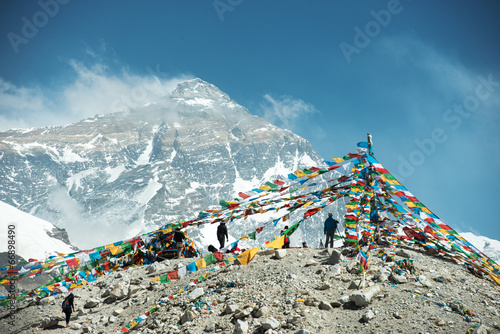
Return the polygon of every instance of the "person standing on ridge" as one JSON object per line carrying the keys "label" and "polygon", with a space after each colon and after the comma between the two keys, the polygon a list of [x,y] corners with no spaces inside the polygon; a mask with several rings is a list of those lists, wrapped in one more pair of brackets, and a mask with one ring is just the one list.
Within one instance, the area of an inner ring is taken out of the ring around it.
{"label": "person standing on ridge", "polygon": [[74,294],[72,293],[70,293],[64,300],[62,304],[62,312],[65,313],[66,317],[66,327],[69,327],[69,324],[71,313],[75,311],[74,306]]}
{"label": "person standing on ridge", "polygon": [[[290,248],[290,240],[289,236],[285,234],[284,241],[284,246],[283,244],[282,248]],[[281,230],[280,234],[282,235],[288,230],[288,226],[285,226],[283,230]]]}
{"label": "person standing on ridge", "polygon": [[335,232],[339,223],[336,219],[333,218],[333,214],[329,213],[327,218],[324,223],[324,234],[326,235],[325,248],[328,248],[328,244],[330,243],[330,248],[333,248]]}
{"label": "person standing on ridge", "polygon": [[175,230],[173,238],[175,242],[176,252],[176,256],[179,260],[182,256],[182,252],[184,244],[185,235],[181,232],[180,228],[175,228]]}
{"label": "person standing on ridge", "polygon": [[225,242],[226,241],[228,241],[228,235],[227,226],[226,228],[225,222],[220,222],[220,223],[217,229],[217,238],[220,244],[220,248],[218,249],[222,250],[224,248]]}

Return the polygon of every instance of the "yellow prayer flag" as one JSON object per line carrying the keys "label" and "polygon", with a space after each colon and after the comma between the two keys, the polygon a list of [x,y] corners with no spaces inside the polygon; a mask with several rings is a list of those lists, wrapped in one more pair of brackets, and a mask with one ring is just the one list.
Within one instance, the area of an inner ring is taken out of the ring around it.
{"label": "yellow prayer flag", "polygon": [[313,204],[315,202],[309,201],[311,202],[307,202],[306,204],[304,204],[303,208],[304,206],[304,208],[309,206]]}
{"label": "yellow prayer flag", "polygon": [[278,249],[282,248],[284,244],[285,235],[281,235],[281,236],[277,238],[269,243],[264,245],[266,247]]}
{"label": "yellow prayer flag", "polygon": [[262,247],[254,247],[256,248],[249,249],[243,252],[236,257],[238,261],[241,265],[246,265],[252,260],[255,255],[260,249]]}
{"label": "yellow prayer flag", "polygon": [[206,267],[206,263],[204,258],[202,258],[196,261],[195,262],[197,268],[199,269],[204,268]]}
{"label": "yellow prayer flag", "polygon": [[239,238],[239,240],[249,240],[249,239],[248,235],[246,235],[244,236]]}
{"label": "yellow prayer flag", "polygon": [[172,228],[168,228],[161,230],[163,234],[166,234],[172,232]]}
{"label": "yellow prayer flag", "polygon": [[302,177],[306,175],[302,170],[298,170],[294,172],[294,176],[295,175],[298,177]]}
{"label": "yellow prayer flag", "polygon": [[110,249],[110,250],[112,254],[112,255],[116,255],[120,249],[120,247],[118,246],[112,245],[114,244],[110,244],[105,246],[106,248]]}
{"label": "yellow prayer flag", "polygon": [[271,189],[271,187],[267,186],[261,186],[258,188],[264,191],[267,191]]}
{"label": "yellow prayer flag", "polygon": [[340,163],[346,160],[342,159],[343,158],[333,158],[332,160],[336,162],[336,163]]}

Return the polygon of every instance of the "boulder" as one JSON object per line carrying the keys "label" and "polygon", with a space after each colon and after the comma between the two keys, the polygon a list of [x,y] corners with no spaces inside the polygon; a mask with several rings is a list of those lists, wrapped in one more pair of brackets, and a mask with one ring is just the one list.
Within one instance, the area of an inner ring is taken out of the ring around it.
{"label": "boulder", "polygon": [[339,264],[335,264],[329,268],[328,275],[330,277],[335,277],[341,274],[341,265]]}
{"label": "boulder", "polygon": [[404,258],[410,258],[411,256],[410,252],[404,249],[399,249],[396,251],[396,255],[397,255]]}
{"label": "boulder", "polygon": [[188,298],[192,301],[200,297],[204,294],[204,290],[201,286],[200,288],[196,288],[188,294]]}
{"label": "boulder", "polygon": [[318,290],[327,290],[331,288],[330,284],[326,283],[321,285],[315,288]]}
{"label": "boulder", "polygon": [[225,315],[226,314],[230,314],[235,312],[238,308],[239,307],[235,304],[233,303],[231,304],[227,304],[224,310]]}
{"label": "boulder", "polygon": [[280,324],[277,320],[272,317],[271,317],[264,320],[261,325],[264,330],[273,329],[279,328]]}
{"label": "boulder", "polygon": [[53,328],[57,326],[59,321],[59,317],[46,317],[42,319],[41,323],[41,327],[44,329],[48,329]]}
{"label": "boulder", "polygon": [[118,300],[122,299],[128,296],[129,295],[130,287],[129,283],[125,281],[122,281],[118,283],[111,289],[110,293],[110,297],[114,297]]}
{"label": "boulder", "polygon": [[278,259],[279,260],[280,260],[286,256],[286,249],[276,249],[278,250],[274,251],[274,257]]}
{"label": "boulder", "polygon": [[84,307],[85,309],[89,309],[97,307],[99,304],[99,300],[95,298],[91,298],[85,302]]}
{"label": "boulder", "polygon": [[235,327],[233,331],[233,334],[246,334],[248,333],[248,329],[249,327],[248,322],[238,319],[236,321]]}
{"label": "boulder", "polygon": [[325,301],[321,301],[318,307],[319,307],[319,309],[330,311],[332,308],[332,306],[326,302]]}
{"label": "boulder", "polygon": [[342,260],[342,255],[338,250],[334,249],[332,249],[331,254],[328,259],[327,262],[328,264],[333,265],[339,264]]}
{"label": "boulder", "polygon": [[192,311],[186,311],[182,316],[180,321],[182,325],[183,324],[192,320],[195,319],[196,315],[196,313]]}
{"label": "boulder", "polygon": [[380,292],[380,288],[378,285],[374,285],[376,286],[369,287],[355,292],[350,295],[349,296],[349,300],[354,302],[358,307],[362,307],[367,305],[371,302],[371,298],[375,295]]}
{"label": "boulder", "polygon": [[259,318],[268,314],[269,314],[269,308],[266,306],[262,306],[256,311],[254,316],[257,318]]}
{"label": "boulder", "polygon": [[311,258],[307,260],[305,267],[314,266],[320,264],[317,261]]}
{"label": "boulder", "polygon": [[374,314],[372,310],[368,310],[364,315],[363,313],[362,319],[362,321],[367,322],[368,322],[372,319],[373,319],[375,315]]}

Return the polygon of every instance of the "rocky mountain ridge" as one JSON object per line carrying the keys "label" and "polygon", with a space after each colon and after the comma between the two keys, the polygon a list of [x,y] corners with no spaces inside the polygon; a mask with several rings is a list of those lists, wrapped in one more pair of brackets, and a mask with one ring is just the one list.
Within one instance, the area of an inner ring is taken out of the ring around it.
{"label": "rocky mountain ridge", "polygon": [[187,276],[162,285],[153,279],[185,264],[193,259],[171,260],[117,272],[101,277],[81,288],[74,290],[76,311],[72,316],[69,329],[64,327],[64,318],[59,307],[64,296],[59,295],[23,301],[16,305],[13,319],[5,309],[0,314],[0,328],[8,329],[10,333],[30,333],[48,329],[53,333],[117,333],[127,325],[135,333],[232,333],[236,334],[259,333],[273,334],[288,333],[428,333],[500,333],[499,313],[500,295],[498,288],[489,278],[474,276],[464,266],[453,263],[441,256],[423,253],[418,248],[403,246],[398,248],[393,262],[385,262],[373,256],[364,280],[358,263],[354,258],[356,251],[348,249],[324,249],[310,248],[262,251],[246,266],[236,264],[209,266]]}

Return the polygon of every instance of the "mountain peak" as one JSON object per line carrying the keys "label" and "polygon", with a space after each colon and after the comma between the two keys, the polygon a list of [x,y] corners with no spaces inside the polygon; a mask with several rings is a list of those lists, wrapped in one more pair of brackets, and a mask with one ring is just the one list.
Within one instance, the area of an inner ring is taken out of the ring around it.
{"label": "mountain peak", "polygon": [[175,99],[191,100],[200,99],[205,99],[214,101],[226,100],[230,100],[229,96],[221,91],[221,90],[214,85],[203,80],[199,78],[189,79],[178,84],[175,90],[171,93],[171,97]]}

